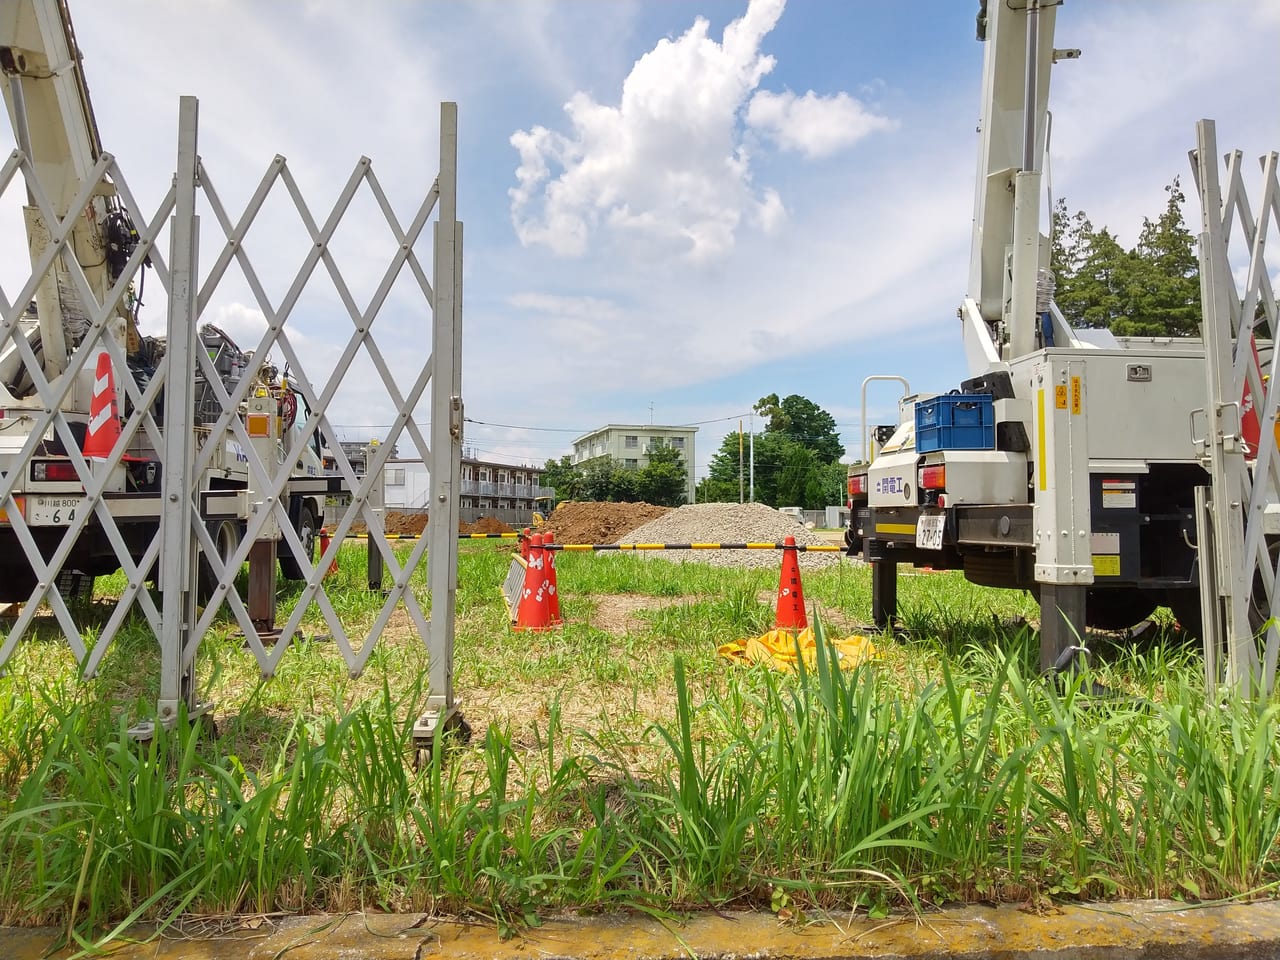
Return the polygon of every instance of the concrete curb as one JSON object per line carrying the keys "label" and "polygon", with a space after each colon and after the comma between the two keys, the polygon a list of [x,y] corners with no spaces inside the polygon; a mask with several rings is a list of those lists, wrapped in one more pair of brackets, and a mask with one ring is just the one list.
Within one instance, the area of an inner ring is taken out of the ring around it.
{"label": "concrete curb", "polygon": [[[1165,900],[1064,907],[1046,915],[1031,914],[1012,906],[954,908],[923,917],[785,925],[767,913],[700,914],[681,924],[629,917],[558,919],[503,942],[491,926],[436,921],[421,915],[348,915],[291,918],[281,921],[246,918],[217,928],[212,921],[193,921],[187,934],[109,948],[113,960],[251,960],[315,960],[338,957],[416,960],[436,956],[525,960],[530,957],[596,960],[664,960],[687,957],[816,960],[823,958],[891,957],[924,960],[931,958],[1060,958],[1074,960],[1150,958],[1258,958],[1280,956],[1280,901],[1193,908]],[[52,931],[0,928],[0,955],[9,960],[65,957],[47,952],[57,938]]]}

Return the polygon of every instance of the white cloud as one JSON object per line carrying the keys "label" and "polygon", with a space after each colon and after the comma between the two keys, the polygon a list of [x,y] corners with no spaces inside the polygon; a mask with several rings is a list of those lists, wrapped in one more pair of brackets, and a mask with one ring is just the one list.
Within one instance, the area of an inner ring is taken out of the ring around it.
{"label": "white cloud", "polygon": [[895,129],[896,123],[889,118],[871,112],[859,101],[843,92],[824,97],[810,90],[802,98],[789,91],[779,94],[761,90],[752,97],[746,116],[746,123],[774,140],[784,150],[799,152],[810,158],[825,157],[850,146],[874,132]]}
{"label": "white cloud", "polygon": [[751,0],[744,15],[726,26],[720,43],[710,37],[708,20],[699,17],[680,38],[662,40],[636,62],[623,84],[619,106],[606,105],[579,91],[564,105],[571,129],[565,134],[540,125],[515,132],[509,140],[520,155],[516,186],[510,189],[512,221],[523,245],[545,244],[557,255],[575,257],[586,253],[595,233],[603,228],[637,246],[659,253],[675,253],[697,263],[715,259],[730,251],[744,222],[769,233],[785,220],[786,208],[776,190],[754,186],[741,117],[749,102],[760,118],[755,122],[783,145],[816,157],[843,147],[888,121],[871,114],[846,93],[823,99],[811,93],[797,101],[793,94],[751,96],[776,62],[761,51],[761,44],[781,17],[785,0]]}

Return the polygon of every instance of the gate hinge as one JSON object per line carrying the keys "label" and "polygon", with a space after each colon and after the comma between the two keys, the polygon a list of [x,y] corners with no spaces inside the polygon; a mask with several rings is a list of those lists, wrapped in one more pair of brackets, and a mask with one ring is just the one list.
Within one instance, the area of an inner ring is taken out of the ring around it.
{"label": "gate hinge", "polygon": [[451,396],[450,407],[450,436],[456,442],[461,443],[463,434],[463,405],[462,398],[457,395]]}

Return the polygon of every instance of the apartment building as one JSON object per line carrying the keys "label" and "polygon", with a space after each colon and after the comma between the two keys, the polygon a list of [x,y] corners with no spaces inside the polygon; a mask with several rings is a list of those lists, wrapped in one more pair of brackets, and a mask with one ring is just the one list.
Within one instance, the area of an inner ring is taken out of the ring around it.
{"label": "apartment building", "polygon": [[671,446],[682,454],[688,475],[686,495],[686,502],[694,503],[695,469],[695,437],[698,427],[682,426],[609,424],[574,439],[572,459],[575,464],[582,464],[602,456],[609,456],[625,468],[639,470],[648,464],[648,452],[654,444]]}
{"label": "apartment building", "polygon": [[[459,498],[460,519],[464,522],[473,522],[482,517],[493,517],[513,526],[522,526],[530,523],[533,512],[541,506],[535,503],[536,498],[551,495],[554,491],[540,484],[543,468],[492,461],[464,455],[461,459],[461,482]],[[416,511],[429,509],[429,475],[425,463],[419,459],[390,459],[384,467],[385,504],[388,510]]]}

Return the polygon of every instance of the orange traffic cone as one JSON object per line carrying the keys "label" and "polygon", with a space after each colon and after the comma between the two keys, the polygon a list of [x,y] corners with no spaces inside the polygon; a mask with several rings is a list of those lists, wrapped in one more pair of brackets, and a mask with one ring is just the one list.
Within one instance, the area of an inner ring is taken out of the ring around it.
{"label": "orange traffic cone", "polygon": [[546,552],[543,548],[541,534],[534,534],[529,545],[529,555],[525,573],[525,581],[517,608],[516,623],[513,630],[542,632],[551,630],[548,583],[545,572],[545,556]]}
{"label": "orange traffic cone", "polygon": [[[558,626],[564,623],[560,608],[555,560],[556,551],[544,548],[545,565],[548,583],[548,590],[549,622],[551,626]],[[554,533],[548,532],[543,535],[543,543],[545,547],[554,543]]]}
{"label": "orange traffic cone", "polygon": [[784,547],[776,609],[776,629],[801,631],[808,627],[798,560],[798,554],[794,536],[787,536],[784,540]]}
{"label": "orange traffic cone", "polygon": [[526,562],[529,558],[529,549],[531,537],[531,532],[529,527],[525,527],[519,538],[519,547],[521,556]]}
{"label": "orange traffic cone", "polygon": [[103,351],[98,356],[91,398],[89,423],[82,451],[85,457],[100,460],[107,458],[121,433],[117,400],[113,377],[110,355]]}

